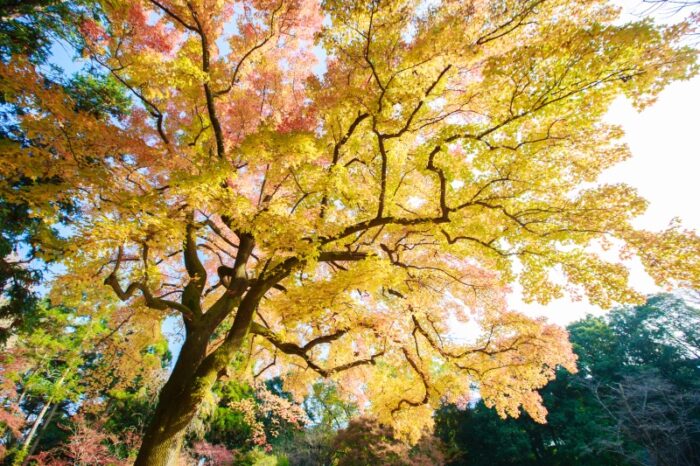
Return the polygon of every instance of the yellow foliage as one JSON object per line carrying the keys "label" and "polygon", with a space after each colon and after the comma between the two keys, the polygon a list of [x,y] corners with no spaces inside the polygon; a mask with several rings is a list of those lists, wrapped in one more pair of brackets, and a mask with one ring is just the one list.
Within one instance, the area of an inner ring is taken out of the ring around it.
{"label": "yellow foliage", "polygon": [[[27,201],[36,215],[55,223],[57,200],[73,201],[80,209],[73,234],[60,246],[67,272],[56,281],[56,296],[68,303],[102,302],[109,288],[130,307],[159,314],[181,313],[190,338],[210,342],[207,354],[190,354],[198,363],[175,368],[202,393],[232,359],[246,355],[254,372],[270,367],[300,396],[317,376],[335,378],[351,398],[386,422],[393,422],[407,439],[416,440],[441,400],[461,400],[475,383],[487,404],[503,415],[518,416],[522,409],[540,422],[546,418],[537,390],[553,378],[557,365],[576,370],[564,330],[506,309],[507,286],[519,281],[527,299],[546,303],[575,287],[601,307],[640,299],[628,282],[627,255],[638,255],[658,284],[700,287],[700,242],[696,233],[675,227],[660,233],[634,230],[631,222],[647,205],[631,187],[620,185],[590,187],[604,170],[630,156],[619,128],[601,121],[612,100],[625,94],[639,107],[649,104],[667,83],[696,73],[695,52],[678,44],[684,27],[663,28],[646,21],[619,25],[616,12],[603,1],[533,0],[476,1],[444,0],[433,8],[414,1],[290,1],[276,14],[269,2],[255,2],[250,23],[225,1],[103,2],[111,24],[105,40],[89,52],[130,90],[137,105],[119,122],[76,111],[70,97],[42,81],[41,72],[26,62],[0,63],[0,89],[7,102],[27,108],[19,123],[33,142],[24,146],[3,142],[0,189],[3,199]],[[612,240],[626,243],[620,261],[603,258],[590,246]],[[321,78],[313,74],[312,43],[323,48],[327,70]],[[154,336],[153,318],[136,321],[140,334]],[[53,181],[17,186],[20,179]],[[554,271],[563,273],[565,284],[550,279]],[[225,25],[236,22],[236,32],[227,36]]]}

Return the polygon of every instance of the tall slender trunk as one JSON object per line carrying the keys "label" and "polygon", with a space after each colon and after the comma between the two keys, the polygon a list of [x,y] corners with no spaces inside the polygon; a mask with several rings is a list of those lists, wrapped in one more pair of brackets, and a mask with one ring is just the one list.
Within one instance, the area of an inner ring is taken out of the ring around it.
{"label": "tall slender trunk", "polygon": [[[37,430],[41,424],[44,417],[49,408],[53,403],[53,396],[49,396],[46,402],[40,411],[30,430],[24,440],[22,448],[23,456],[22,455],[23,460],[21,464],[24,466],[28,462],[27,458],[30,456],[29,450]],[[70,368],[64,372],[56,383],[54,389],[61,387],[70,372]],[[52,411],[52,416],[55,411],[55,405]]]}
{"label": "tall slender trunk", "polygon": [[25,387],[22,392],[17,402],[17,406],[21,407],[21,403],[22,403],[26,395],[27,391],[26,387]]}
{"label": "tall slender trunk", "polygon": [[25,459],[23,464],[26,464],[28,462],[28,458],[32,456],[35,452],[47,428],[53,419],[57,410],[59,406],[59,403],[54,403],[49,413],[38,432],[35,436],[35,439],[30,448]]}
{"label": "tall slender trunk", "polygon": [[[30,430],[27,434],[23,443],[22,451],[27,451],[29,448],[36,432],[49,408],[52,404],[49,399],[43,406],[37,416]],[[25,465],[25,462],[21,463]]]}
{"label": "tall slender trunk", "polygon": [[146,431],[139,453],[134,466],[174,466],[177,462],[187,427],[196,414],[202,400],[211,389],[218,378],[216,368],[206,371],[201,371],[201,364],[205,357],[210,332],[198,331],[187,337],[179,355],[176,365],[169,379],[161,390],[155,412]]}

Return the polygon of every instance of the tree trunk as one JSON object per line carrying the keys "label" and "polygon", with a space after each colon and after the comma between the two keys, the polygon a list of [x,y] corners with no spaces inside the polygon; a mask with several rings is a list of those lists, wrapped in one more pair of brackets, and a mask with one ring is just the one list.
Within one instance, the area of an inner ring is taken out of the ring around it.
{"label": "tree trunk", "polygon": [[[239,247],[234,274],[238,278],[233,289],[229,288],[228,292],[214,304],[197,324],[191,324],[187,327],[188,333],[172,374],[161,391],[155,413],[148,427],[134,466],[173,466],[177,463],[186,430],[197,411],[204,397],[208,394],[219,377],[240,349],[251,325],[255,309],[265,293],[282,275],[275,275],[252,286],[243,296],[246,286],[244,266],[253,248],[252,236],[242,235]],[[225,317],[234,309],[237,308],[234,320],[222,344],[208,355],[207,348],[211,335]],[[288,274],[295,262],[287,262],[283,272]]]}
{"label": "tree trunk", "polygon": [[149,424],[136,460],[135,465],[140,466],[173,466],[177,464],[185,432],[190,422],[196,414],[200,398],[196,403],[186,402],[185,399],[195,401],[190,389],[187,394],[182,392],[176,395],[164,387],[161,392],[155,413]]}
{"label": "tree trunk", "polygon": [[23,464],[27,463],[29,457],[31,457],[35,452],[47,428],[52,421],[59,406],[59,403],[54,403],[52,408],[38,432],[35,436],[35,440],[33,442],[25,459]]}
{"label": "tree trunk", "polygon": [[218,377],[216,369],[202,370],[202,362],[205,357],[210,332],[200,331],[187,337],[179,355],[176,365],[169,379],[160,392],[158,404],[146,432],[134,466],[173,466],[177,463],[187,427],[196,414],[202,400],[211,389]]}
{"label": "tree trunk", "polygon": [[[27,434],[22,447],[22,451],[26,452],[29,448],[36,432],[42,421],[46,413],[51,405],[51,401],[49,399],[43,406],[37,416],[30,430]],[[21,463],[26,465],[26,460]]]}
{"label": "tree trunk", "polygon": [[[39,426],[40,426],[47,411],[53,402],[53,396],[49,396],[46,402],[40,411],[36,419],[26,437],[22,447],[23,457],[22,465],[27,464],[27,459],[29,456],[29,449]],[[61,376],[54,386],[54,389],[60,388],[71,370],[67,369]],[[52,416],[55,411],[55,407],[52,411]]]}

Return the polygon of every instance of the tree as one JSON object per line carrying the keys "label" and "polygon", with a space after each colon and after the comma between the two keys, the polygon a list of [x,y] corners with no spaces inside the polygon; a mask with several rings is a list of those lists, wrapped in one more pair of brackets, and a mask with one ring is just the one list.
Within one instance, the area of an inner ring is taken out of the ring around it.
{"label": "tree", "polygon": [[[700,284],[699,238],[675,224],[659,234],[632,228],[630,220],[644,210],[645,201],[623,184],[586,187],[601,171],[630,155],[618,141],[622,131],[600,121],[611,101],[623,93],[642,108],[670,81],[694,74],[694,51],[676,44],[688,26],[658,28],[647,21],[615,26],[616,11],[601,1],[517,0],[490,2],[315,1],[102,1],[102,13],[81,23],[87,56],[131,92],[134,102],[128,117],[103,118],[77,108],[71,96],[44,81],[41,70],[20,58],[2,66],[0,85],[10,101],[26,109],[19,122],[33,142],[6,149],[0,173],[3,197],[29,203],[35,216],[53,220],[56,201],[70,201],[80,207],[80,218],[62,252],[66,271],[56,282],[56,297],[81,300],[104,292],[93,287],[98,276],[122,301],[183,318],[186,338],[144,438],[136,465],[173,464],[187,427],[205,397],[233,360],[246,360],[259,372],[276,365],[288,388],[300,394],[319,376],[336,380],[349,397],[406,437],[417,441],[435,406],[464,396],[477,383],[486,402],[504,415],[519,415],[521,407],[540,422],[546,415],[536,390],[553,377],[558,364],[574,370],[574,360],[562,329],[506,309],[503,296],[508,284],[519,280],[528,299],[546,302],[573,288],[602,306],[641,299],[627,284],[627,269],[596,254],[588,245],[620,241],[623,256],[638,255],[658,284]],[[453,321],[480,325],[483,334],[470,343],[452,338]],[[17,177],[58,179],[53,185],[12,187]],[[559,269],[568,285],[556,284],[549,275]],[[323,76],[314,75],[314,63],[327,68]]]}
{"label": "tree", "polygon": [[325,430],[341,429],[346,426],[349,421],[358,414],[359,410],[357,406],[349,402],[342,397],[340,388],[336,385],[322,382],[317,382],[311,389],[309,396],[306,397],[303,404],[308,415],[315,425]]}
{"label": "tree", "polygon": [[700,461],[700,370],[699,309],[672,295],[658,295],[650,298],[644,305],[629,309],[619,309],[608,318],[610,354],[590,358],[591,353],[585,349],[594,346],[584,338],[595,319],[590,318],[572,326],[572,337],[582,336],[579,351],[581,366],[593,377],[582,382],[589,386],[606,417],[602,447],[618,453],[632,464],[651,465],[691,465]]}
{"label": "tree", "polygon": [[606,447],[619,453],[633,465],[686,466],[697,464],[700,459],[700,389],[685,390],[652,372],[625,376],[621,381],[606,387],[608,393],[599,396],[599,401],[610,418],[614,421],[613,428],[608,429]]}
{"label": "tree", "polygon": [[658,8],[666,8],[674,12],[678,12],[686,8],[695,6],[700,5],[700,2],[697,0],[643,0],[643,2],[651,5]]}
{"label": "tree", "polygon": [[[0,286],[0,344],[4,344],[14,328],[18,325],[22,315],[35,305],[35,297],[31,291],[38,278],[38,273],[25,267],[27,262],[18,254],[17,247],[27,232],[36,229],[38,221],[29,218],[26,205],[11,204],[0,198]],[[45,34],[53,28],[45,27],[33,27],[22,20],[20,11],[27,11],[19,5],[3,4],[0,8],[0,59],[7,62],[13,55],[21,54],[39,62],[46,57],[48,40]],[[2,112],[2,123],[0,127],[0,141],[16,138],[17,129],[13,125],[12,113],[6,110]],[[5,103],[3,98],[0,102]]]}
{"label": "tree", "polygon": [[71,315],[66,309],[49,307],[44,305],[36,309],[36,323],[45,324],[51,321],[51,326],[35,326],[30,333],[23,335],[22,341],[5,353],[2,359],[3,367],[2,376],[3,388],[1,395],[6,410],[24,414],[27,421],[31,419],[21,436],[16,434],[18,441],[16,454],[13,464],[26,464],[25,458],[33,453],[38,441],[59,410],[72,402],[76,402],[81,394],[80,381],[81,377],[80,368],[85,364],[83,341],[93,337],[100,331],[101,324],[76,326],[71,320]]}
{"label": "tree", "polygon": [[542,390],[544,404],[549,411],[548,422],[545,426],[526,418],[501,420],[496,413],[479,402],[465,410],[449,404],[437,411],[436,434],[457,453],[453,465],[536,465],[540,466],[571,465],[688,465],[697,463],[700,443],[699,375],[697,344],[699,310],[675,296],[662,294],[650,297],[644,305],[616,309],[604,317],[589,316],[568,326],[581,371],[575,375],[560,370],[556,378]]}
{"label": "tree", "polygon": [[[316,464],[323,465],[332,463],[334,452],[334,442],[340,430],[348,426],[349,422],[359,414],[359,410],[357,406],[343,397],[340,388],[333,383],[321,381],[313,385],[301,404],[309,421],[305,429],[283,429],[272,444],[274,452],[286,458],[290,466],[299,466],[309,464]],[[280,379],[276,378],[272,381],[276,382]]]}
{"label": "tree", "polygon": [[422,466],[434,465],[439,466],[444,464],[444,457],[439,447],[439,441],[431,436],[426,436],[426,439],[412,448],[404,442],[396,438],[393,428],[379,423],[374,419],[366,417],[359,417],[350,421],[347,427],[339,431],[333,442],[333,465],[343,466],[380,464],[390,466],[407,466],[411,465]]}
{"label": "tree", "polygon": [[557,375],[557,379],[551,382],[541,391],[545,406],[549,412],[546,424],[539,424],[526,417],[502,420],[495,411],[487,407],[481,400],[468,407],[449,405],[441,407],[436,413],[435,435],[446,443],[453,459],[447,464],[455,466],[565,466],[574,464],[584,466],[626,466],[630,464],[619,454],[619,444],[614,444],[615,448],[608,442],[614,429],[608,427],[613,423],[602,409],[589,387],[581,383],[580,376],[560,371]]}
{"label": "tree", "polygon": [[497,466],[514,465],[536,465],[536,454],[527,430],[522,428],[516,420],[512,419],[505,421],[498,416],[493,409],[489,409],[481,402],[477,402],[474,406],[460,409],[454,405],[448,405],[440,408],[436,413],[436,435],[448,445],[455,459],[449,464],[458,465],[482,466],[491,465]]}
{"label": "tree", "polygon": [[[52,260],[54,255],[52,244],[61,237],[51,226],[51,222],[32,214],[31,206],[26,202],[0,197],[0,345],[4,343],[21,326],[26,315],[32,312],[37,300],[35,289],[41,280],[43,264]],[[7,63],[21,56],[35,64],[47,67],[51,45],[61,41],[76,48],[82,47],[82,40],[77,28],[80,17],[90,13],[93,2],[89,0],[58,1],[54,0],[33,0],[29,1],[3,1],[0,5],[0,60]],[[76,109],[92,111],[94,115],[117,115],[125,113],[129,106],[122,88],[115,87],[116,81],[104,76],[80,75],[65,78],[57,71],[44,73],[44,78],[63,88],[74,100]],[[6,100],[3,92],[0,96],[0,145],[4,148],[31,144],[30,137],[18,124],[21,113],[26,110]],[[26,185],[56,183],[56,179],[37,177],[29,179],[18,175],[9,186],[16,190]],[[64,224],[77,213],[70,202],[54,203],[54,207]]]}
{"label": "tree", "polygon": [[260,383],[254,386],[244,385],[231,381],[215,386],[216,402],[202,423],[203,437],[212,444],[216,444],[244,453],[254,447],[271,448],[271,442],[280,435],[286,436],[297,430],[301,430],[308,421],[307,417],[302,407],[290,401],[289,397],[282,396],[269,388],[273,385]]}
{"label": "tree", "polygon": [[[107,308],[86,315],[64,307],[52,307],[43,302],[30,313],[32,325],[22,325],[15,345],[6,349],[0,357],[0,428],[5,464],[28,464],[39,456],[75,458],[107,451],[110,441],[115,454],[127,457],[134,437],[138,437],[138,421],[133,418],[136,410],[142,415],[148,415],[144,405],[144,393],[157,384],[158,374],[162,372],[163,349],[157,348],[158,340],[147,337],[129,338],[135,322],[140,330],[146,328],[146,320],[132,322]],[[94,440],[93,445],[85,445],[86,437]],[[112,319],[119,316],[121,320],[115,324]],[[83,463],[97,464],[87,460]]]}
{"label": "tree", "polygon": [[93,2],[89,0],[66,1],[56,0],[4,0],[0,5],[0,60],[9,61],[13,56],[22,55],[37,63],[42,63],[46,61],[50,53],[50,49],[55,40],[79,40],[79,35],[74,27],[75,22],[69,19],[79,16],[83,8],[90,6]]}

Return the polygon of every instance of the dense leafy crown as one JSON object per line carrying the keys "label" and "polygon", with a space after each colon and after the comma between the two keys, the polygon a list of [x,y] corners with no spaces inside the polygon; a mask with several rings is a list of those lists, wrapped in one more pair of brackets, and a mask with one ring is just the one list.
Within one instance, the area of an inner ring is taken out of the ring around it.
{"label": "dense leafy crown", "polygon": [[[231,358],[233,345],[248,337],[242,350],[256,373],[275,365],[291,387],[301,391],[318,375],[334,378],[365,407],[414,437],[440,400],[459,400],[477,382],[484,400],[504,414],[517,415],[521,407],[541,421],[545,414],[535,390],[552,377],[555,366],[575,367],[564,330],[506,309],[503,298],[509,283],[520,282],[528,299],[547,302],[565,292],[585,294],[593,303],[605,306],[640,299],[628,285],[624,258],[637,254],[658,284],[700,285],[699,238],[674,226],[659,234],[634,229],[629,222],[644,211],[645,203],[630,186],[594,184],[600,172],[629,156],[619,128],[601,121],[611,101],[622,93],[643,107],[670,81],[694,74],[694,52],[676,45],[687,25],[660,28],[647,21],[618,25],[616,10],[599,0],[408,1],[222,0],[102,0],[102,15],[83,21],[84,55],[131,92],[134,101],[127,115],[107,115],[76,105],[76,98],[47,83],[29,60],[1,64],[0,84],[7,99],[27,109],[20,121],[29,141],[5,149],[0,170],[3,197],[30,204],[34,216],[57,218],[56,200],[76,203],[80,210],[62,247],[66,269],[54,291],[64,302],[104,303],[116,296],[131,306],[181,314],[189,332],[205,326],[219,329],[210,342],[210,356]],[[458,323],[476,323],[484,331],[472,339],[457,334]],[[609,245],[620,246],[620,260],[594,252]],[[18,177],[57,181],[16,186]]]}

